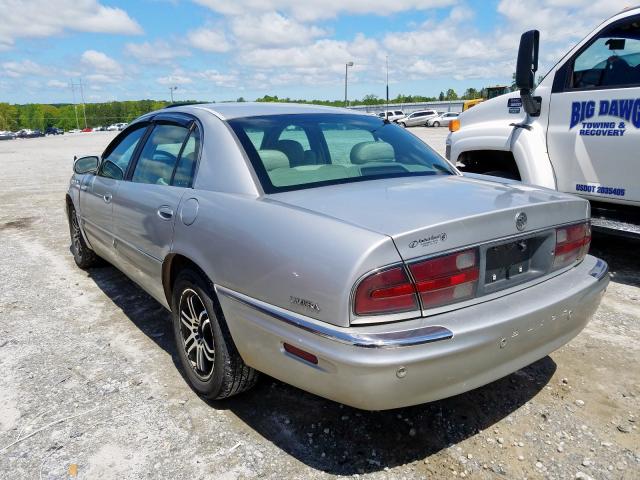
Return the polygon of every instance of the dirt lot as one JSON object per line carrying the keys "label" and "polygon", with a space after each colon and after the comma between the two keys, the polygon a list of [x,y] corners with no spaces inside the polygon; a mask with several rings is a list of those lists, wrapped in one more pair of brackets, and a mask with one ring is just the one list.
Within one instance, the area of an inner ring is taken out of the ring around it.
{"label": "dirt lot", "polygon": [[[206,403],[191,391],[179,371],[166,311],[114,268],[106,266],[87,273],[76,268],[69,251],[69,235],[62,205],[74,154],[99,153],[114,135],[108,132],[0,142],[0,462],[0,477],[10,479],[59,478],[154,478],[189,479],[365,477],[375,479],[451,478],[510,479],[636,479],[640,477],[640,264],[638,245],[604,237],[595,238],[592,251],[610,262],[613,280],[597,314],[586,330],[564,348],[530,366],[483,388],[443,401],[389,412],[362,412],[314,396],[265,377],[252,392],[225,402]],[[412,129],[442,152],[446,129]]]}

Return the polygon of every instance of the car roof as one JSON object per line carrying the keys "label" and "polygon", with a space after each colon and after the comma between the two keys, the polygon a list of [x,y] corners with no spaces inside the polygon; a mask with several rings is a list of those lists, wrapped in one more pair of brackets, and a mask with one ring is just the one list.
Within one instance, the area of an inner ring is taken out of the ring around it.
{"label": "car roof", "polygon": [[305,114],[321,113],[344,114],[363,114],[360,112],[342,108],[303,104],[285,103],[257,102],[245,102],[233,103],[217,103],[185,105],[167,108],[153,113],[166,112],[174,112],[195,113],[203,110],[208,111],[217,116],[223,120],[268,115]]}

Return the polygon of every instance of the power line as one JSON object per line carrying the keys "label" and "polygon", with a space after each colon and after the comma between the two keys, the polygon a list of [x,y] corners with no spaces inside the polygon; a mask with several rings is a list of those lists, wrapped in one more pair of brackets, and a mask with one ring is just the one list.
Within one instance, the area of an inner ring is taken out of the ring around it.
{"label": "power line", "polygon": [[77,111],[77,107],[75,93],[75,86],[73,82],[73,80],[70,84],[72,92],[73,103],[74,107],[76,122],[77,129],[79,130],[79,124]]}

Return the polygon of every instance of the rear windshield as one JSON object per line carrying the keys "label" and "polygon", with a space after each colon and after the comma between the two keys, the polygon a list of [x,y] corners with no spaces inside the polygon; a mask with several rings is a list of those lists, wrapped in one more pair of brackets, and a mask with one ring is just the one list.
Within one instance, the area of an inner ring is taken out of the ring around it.
{"label": "rear windshield", "polygon": [[449,164],[428,146],[412,134],[397,125],[372,116],[341,114],[294,114],[251,117],[229,120],[229,124],[236,134],[250,159],[266,194],[318,186],[393,177],[439,175],[456,174]]}

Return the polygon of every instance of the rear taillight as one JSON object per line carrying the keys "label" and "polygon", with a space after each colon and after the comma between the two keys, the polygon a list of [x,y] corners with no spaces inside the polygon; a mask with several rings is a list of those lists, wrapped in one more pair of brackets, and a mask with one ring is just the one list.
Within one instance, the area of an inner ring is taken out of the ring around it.
{"label": "rear taillight", "polygon": [[357,315],[370,315],[400,313],[419,310],[418,294],[420,299],[422,310],[446,305],[475,297],[479,275],[479,257],[477,248],[456,253],[410,264],[408,267],[415,283],[410,279],[403,267],[396,267],[372,274],[361,281],[356,290],[354,298],[354,310]]}
{"label": "rear taillight", "polygon": [[403,267],[399,266],[375,273],[363,279],[357,287],[354,298],[354,310],[357,315],[372,315],[390,313],[400,313],[419,309],[415,288],[408,277]]}
{"label": "rear taillight", "polygon": [[409,267],[416,284],[416,288],[421,300],[423,309],[438,307],[474,297],[476,292],[479,275],[478,249],[472,249],[412,264]]}
{"label": "rear taillight", "polygon": [[587,254],[590,246],[591,238],[591,227],[589,222],[587,222],[556,229],[556,240],[554,264],[554,269],[561,268],[582,260]]}

